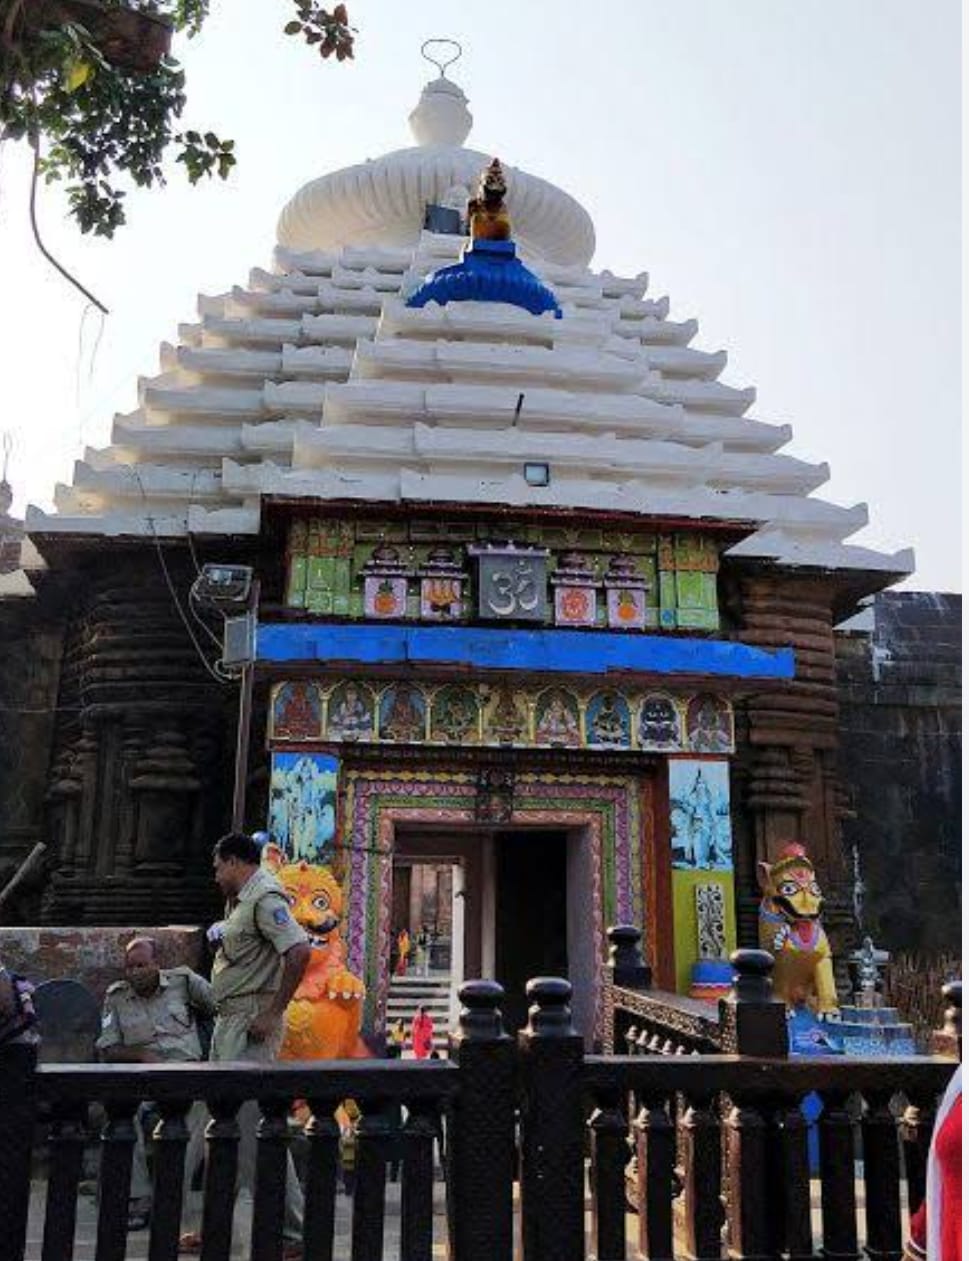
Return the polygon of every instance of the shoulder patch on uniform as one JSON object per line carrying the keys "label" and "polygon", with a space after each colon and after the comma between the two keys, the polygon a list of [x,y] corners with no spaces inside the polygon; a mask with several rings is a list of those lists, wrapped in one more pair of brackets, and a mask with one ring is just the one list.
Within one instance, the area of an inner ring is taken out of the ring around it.
{"label": "shoulder patch on uniform", "polygon": [[274,924],[281,926],[286,924],[290,919],[290,914],[288,908],[284,907],[279,907],[273,911],[272,917]]}

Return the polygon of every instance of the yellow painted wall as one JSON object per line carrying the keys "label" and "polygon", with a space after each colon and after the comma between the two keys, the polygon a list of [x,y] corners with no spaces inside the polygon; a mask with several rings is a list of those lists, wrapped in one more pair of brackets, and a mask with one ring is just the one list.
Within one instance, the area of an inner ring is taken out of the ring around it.
{"label": "yellow painted wall", "polygon": [[732,871],[674,869],[672,873],[672,887],[676,991],[687,994],[690,987],[691,966],[697,959],[697,933],[694,889],[697,885],[716,883],[723,886],[726,918],[727,954],[736,948],[736,930],[734,876]]}

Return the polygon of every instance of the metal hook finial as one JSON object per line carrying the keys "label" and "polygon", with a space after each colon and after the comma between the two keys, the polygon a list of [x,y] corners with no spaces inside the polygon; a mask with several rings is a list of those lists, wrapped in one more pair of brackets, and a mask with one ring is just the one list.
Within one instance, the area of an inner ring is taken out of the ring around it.
{"label": "metal hook finial", "polygon": [[[459,60],[463,52],[462,45],[454,39],[436,37],[425,40],[421,46],[421,54],[423,58],[438,68],[440,77],[444,79],[446,69]],[[426,51],[434,45],[446,46],[451,49],[456,50],[453,56],[441,58]]]}

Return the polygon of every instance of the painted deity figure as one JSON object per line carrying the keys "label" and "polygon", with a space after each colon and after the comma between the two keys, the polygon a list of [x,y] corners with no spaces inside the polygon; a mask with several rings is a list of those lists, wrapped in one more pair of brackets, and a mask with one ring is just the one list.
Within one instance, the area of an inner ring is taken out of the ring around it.
{"label": "painted deity figure", "polygon": [[576,718],[561,694],[554,692],[536,726],[536,742],[541,744],[564,745],[579,745],[580,735]]}
{"label": "painted deity figure", "polygon": [[524,740],[526,736],[528,723],[527,716],[516,702],[514,694],[508,689],[503,689],[498,695],[488,723],[488,737],[495,739],[501,743],[513,743]]}
{"label": "painted deity figure", "polygon": [[314,685],[299,681],[283,686],[278,696],[274,727],[274,734],[279,737],[293,739],[305,739],[320,735],[321,711],[319,695]]}
{"label": "painted deity figure", "polygon": [[724,707],[713,698],[703,697],[692,703],[688,721],[688,737],[691,749],[703,753],[719,753],[728,752],[732,746],[728,715]]}
{"label": "painted deity figure", "polygon": [[592,732],[595,742],[604,745],[625,745],[628,741],[626,722],[617,705],[616,697],[610,693],[604,693],[601,704],[591,724]]}
{"label": "painted deity figure", "polygon": [[666,696],[649,696],[644,699],[640,717],[639,732],[640,743],[645,747],[678,747],[680,743],[679,719],[674,703]]}
{"label": "painted deity figure", "polygon": [[773,979],[775,994],[792,1008],[807,1005],[822,1015],[838,1015],[839,1005],[834,979],[831,947],[820,920],[823,899],[813,866],[801,844],[791,843],[784,846],[774,863],[761,862],[759,866],[763,896],[759,913],[759,938],[761,947],[775,956]]}
{"label": "painted deity figure", "polygon": [[399,687],[394,690],[389,713],[385,722],[382,726],[382,732],[387,738],[397,741],[418,741],[424,738],[424,716],[412,690],[405,687]]}
{"label": "painted deity figure", "polygon": [[289,853],[296,858],[314,859],[322,845],[333,839],[335,828],[335,806],[332,778],[319,770],[313,757],[302,757],[286,777],[286,803],[289,819]]}
{"label": "painted deity figure", "polygon": [[473,734],[476,741],[477,734],[473,729],[477,719],[477,708],[472,698],[466,693],[449,691],[442,697],[435,718],[435,736],[449,742],[458,743],[466,739]]}
{"label": "painted deity figure", "polygon": [[370,737],[372,730],[372,720],[370,711],[357,686],[349,682],[345,687],[342,696],[331,709],[329,719],[329,732],[332,737],[348,740]]}
{"label": "painted deity figure", "polygon": [[480,176],[477,195],[467,202],[467,218],[472,241],[480,239],[505,241],[511,238],[510,217],[504,201],[507,191],[507,186],[500,162],[496,157]]}

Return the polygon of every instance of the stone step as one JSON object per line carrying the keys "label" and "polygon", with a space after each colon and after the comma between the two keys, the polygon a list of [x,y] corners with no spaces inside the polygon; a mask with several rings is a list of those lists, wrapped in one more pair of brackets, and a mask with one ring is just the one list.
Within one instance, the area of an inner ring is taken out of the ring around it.
{"label": "stone step", "polygon": [[417,986],[434,988],[449,987],[452,979],[450,974],[442,973],[425,975],[407,974],[403,976],[392,976],[390,980],[391,989],[404,987]]}

